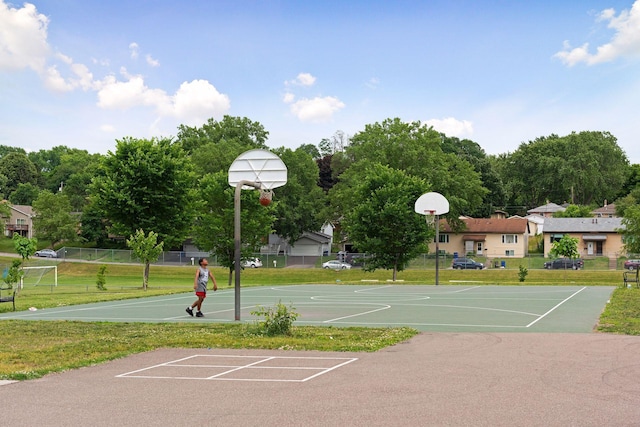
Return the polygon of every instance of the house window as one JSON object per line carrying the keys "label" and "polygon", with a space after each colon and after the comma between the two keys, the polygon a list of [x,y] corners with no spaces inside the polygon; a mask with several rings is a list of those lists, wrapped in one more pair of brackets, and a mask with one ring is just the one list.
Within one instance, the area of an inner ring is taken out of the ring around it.
{"label": "house window", "polygon": [[502,243],[505,244],[517,244],[517,238],[518,236],[514,234],[504,234],[506,235],[502,235]]}
{"label": "house window", "polygon": [[561,240],[564,235],[562,234],[551,234],[550,237],[550,243],[553,244],[553,243],[558,241]]}
{"label": "house window", "polygon": [[447,234],[439,234],[439,243],[449,243],[449,235]]}
{"label": "house window", "polygon": [[26,219],[22,218],[17,218],[16,220],[16,224],[19,225],[25,225],[27,224]]}
{"label": "house window", "polygon": [[513,256],[515,255],[515,251],[513,250],[505,250],[505,256]]}

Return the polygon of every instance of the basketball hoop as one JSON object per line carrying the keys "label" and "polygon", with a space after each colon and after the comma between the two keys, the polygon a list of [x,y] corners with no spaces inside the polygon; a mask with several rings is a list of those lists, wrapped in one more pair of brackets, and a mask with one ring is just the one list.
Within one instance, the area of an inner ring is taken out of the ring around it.
{"label": "basketball hoop", "polygon": [[270,205],[272,200],[273,192],[272,190],[265,188],[261,188],[260,191],[259,201],[261,205],[266,207]]}

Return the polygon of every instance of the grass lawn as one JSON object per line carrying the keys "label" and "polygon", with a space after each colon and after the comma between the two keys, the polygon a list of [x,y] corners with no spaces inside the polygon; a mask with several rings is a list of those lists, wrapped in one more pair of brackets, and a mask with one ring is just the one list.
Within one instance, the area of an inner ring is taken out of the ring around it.
{"label": "grass lawn", "polygon": [[[418,332],[410,328],[346,328],[294,326],[292,336],[265,337],[254,325],[241,324],[219,325],[119,323],[50,322],[8,320],[0,322],[0,379],[23,379],[36,378],[49,373],[90,365],[136,353],[165,347],[286,349],[336,351],[372,351],[407,340]],[[106,291],[98,290],[96,284],[99,263],[83,263],[61,262],[58,266],[58,287],[44,286],[25,286],[15,302],[19,311],[31,307],[44,308],[93,302],[143,297],[192,291],[195,269],[191,267],[151,266],[148,290],[142,290],[142,265],[109,264],[106,279]],[[495,285],[548,285],[619,286],[622,280],[622,272],[606,270],[562,271],[529,270],[525,282],[519,282],[517,269],[490,269],[479,271],[456,271],[444,269],[440,271],[440,284],[472,282]],[[363,280],[385,283],[392,277],[390,271],[364,272],[359,269],[337,272],[326,269],[247,269],[242,272],[242,286],[331,283],[338,284],[361,284]],[[640,288],[617,288],[602,315],[597,331],[640,336]],[[435,271],[430,270],[408,270],[398,273],[398,284],[433,284]],[[228,269],[213,269],[220,287],[226,287],[229,282]],[[28,265],[51,264],[51,260],[30,260]],[[0,304],[0,312],[11,311],[11,304]],[[0,264],[9,264],[9,259],[0,259]]]}

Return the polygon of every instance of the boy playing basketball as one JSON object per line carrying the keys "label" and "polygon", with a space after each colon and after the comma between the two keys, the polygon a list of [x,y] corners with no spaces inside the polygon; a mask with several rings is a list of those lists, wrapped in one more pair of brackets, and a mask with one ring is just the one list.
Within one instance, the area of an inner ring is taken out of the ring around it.
{"label": "boy playing basketball", "polygon": [[194,287],[195,293],[198,298],[192,305],[186,308],[186,312],[191,316],[194,316],[193,312],[193,308],[197,308],[196,317],[204,317],[201,308],[203,302],[206,297],[207,285],[210,278],[213,283],[213,291],[217,291],[217,284],[214,276],[207,267],[209,261],[205,258],[200,258],[198,262],[200,267],[197,269],[194,282]]}

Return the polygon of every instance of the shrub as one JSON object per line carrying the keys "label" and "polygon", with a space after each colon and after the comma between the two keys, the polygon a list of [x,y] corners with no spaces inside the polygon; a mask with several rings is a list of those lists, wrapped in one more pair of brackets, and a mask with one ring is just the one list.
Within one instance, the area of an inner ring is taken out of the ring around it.
{"label": "shrub", "polygon": [[519,280],[520,282],[524,282],[526,277],[528,274],[528,269],[522,265],[520,265],[519,268],[519,274],[518,272]]}
{"label": "shrub", "polygon": [[98,290],[102,290],[102,291],[106,290],[105,283],[106,285],[106,278],[107,266],[105,265],[101,265],[98,270],[96,283],[97,287]]}
{"label": "shrub", "polygon": [[267,308],[259,306],[258,305],[257,310],[251,312],[252,315],[264,317],[264,320],[259,322],[259,325],[264,333],[269,336],[282,335],[291,335],[293,322],[294,322],[300,314],[292,310],[296,308],[291,306],[287,307],[280,300],[276,306]]}

